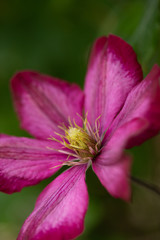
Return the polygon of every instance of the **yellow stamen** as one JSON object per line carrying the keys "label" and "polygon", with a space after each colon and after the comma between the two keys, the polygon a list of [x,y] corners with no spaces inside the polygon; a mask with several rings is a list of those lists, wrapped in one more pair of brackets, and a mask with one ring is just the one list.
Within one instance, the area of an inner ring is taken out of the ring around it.
{"label": "yellow stamen", "polygon": [[78,148],[86,150],[87,149],[88,149],[87,143],[90,141],[89,136],[85,131],[83,131],[77,127],[70,127],[68,131],[65,131],[67,140],[68,140],[70,144],[74,146],[74,145]]}
{"label": "yellow stamen", "polygon": [[65,161],[62,165],[74,166],[76,165],[85,164],[92,160],[98,153],[100,148],[101,142],[99,134],[99,121],[98,121],[100,117],[97,118],[95,122],[95,128],[93,129],[87,120],[87,115],[84,120],[83,118],[83,128],[77,125],[74,119],[72,123],[70,118],[68,119],[69,125],[68,129],[65,125],[59,127],[60,129],[64,131],[64,135],[57,133],[55,134],[61,138],[61,140],[59,140],[51,136],[50,139],[58,142],[62,144],[62,146],[71,150],[71,153],[65,150],[57,150],[60,152],[66,154],[68,154],[68,156],[76,157],[76,159],[71,159],[70,161],[67,157],[67,161]]}

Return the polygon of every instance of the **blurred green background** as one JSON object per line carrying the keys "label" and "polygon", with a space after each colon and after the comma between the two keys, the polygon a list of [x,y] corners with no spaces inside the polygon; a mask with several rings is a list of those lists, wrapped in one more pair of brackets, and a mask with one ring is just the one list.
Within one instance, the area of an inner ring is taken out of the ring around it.
{"label": "blurred green background", "polygon": [[[9,81],[12,75],[17,71],[25,69],[32,69],[64,79],[72,82],[76,82],[83,87],[89,52],[93,41],[99,36],[111,33],[118,35],[131,44],[135,50],[142,65],[145,76],[149,71],[154,63],[160,64],[160,14],[159,9],[160,5],[158,0],[136,0],[132,1],[126,0],[44,0],[0,0],[0,103],[1,108],[0,121],[0,132],[20,136],[29,136],[27,133],[20,129],[18,121],[13,109],[9,85]],[[85,221],[85,232],[77,239],[82,240],[160,240],[160,197],[138,186],[132,185],[133,195],[131,203],[126,203],[120,200],[112,198],[101,185],[95,175],[90,169],[87,173],[87,181],[90,199],[89,207]],[[0,240],[15,240],[24,221],[31,212],[34,206],[35,200],[44,187],[55,177],[44,181],[37,186],[25,188],[21,192],[10,195],[0,193]],[[132,169],[132,175],[160,185],[160,138],[158,135],[141,146],[129,151],[134,157]]]}

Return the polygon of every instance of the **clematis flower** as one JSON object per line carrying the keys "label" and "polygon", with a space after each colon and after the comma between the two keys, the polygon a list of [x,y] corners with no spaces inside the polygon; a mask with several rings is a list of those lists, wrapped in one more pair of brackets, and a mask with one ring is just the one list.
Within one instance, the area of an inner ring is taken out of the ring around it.
{"label": "clematis flower", "polygon": [[0,135],[0,190],[6,193],[18,192],[24,187],[36,184],[42,180],[51,176],[64,165],[69,167],[44,189],[37,200],[34,210],[24,223],[17,240],[68,240],[77,237],[84,230],[84,219],[88,205],[88,196],[85,178],[87,168],[91,165],[102,184],[113,197],[129,201],[131,193],[130,184],[130,176],[131,158],[124,150],[142,143],[159,132],[160,128],[160,88],[159,84],[160,74],[160,69],[156,64],[148,75],[143,81],[142,71],[132,47],[118,37],[110,35],[106,37],[101,37],[95,43],[92,50],[85,82],[84,92],[75,84],[71,84],[64,81],[34,72],[27,71],[18,73],[11,80],[14,103],[21,123],[21,127],[28,131],[35,139]]}

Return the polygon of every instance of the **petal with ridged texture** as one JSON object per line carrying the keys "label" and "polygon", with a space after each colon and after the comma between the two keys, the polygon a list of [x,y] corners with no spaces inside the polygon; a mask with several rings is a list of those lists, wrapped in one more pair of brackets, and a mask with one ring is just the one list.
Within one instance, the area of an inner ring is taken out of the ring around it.
{"label": "petal with ridged texture", "polygon": [[67,240],[73,239],[83,232],[84,226],[84,218],[87,210],[88,204],[88,195],[86,186],[85,181],[85,175],[86,165],[73,167],[67,170],[59,176],[45,188],[38,198],[35,208],[31,215],[27,219],[24,224],[21,230],[19,235],[18,240]]}
{"label": "petal with ridged texture", "polygon": [[92,50],[90,60],[86,77],[85,88],[85,93],[86,97],[85,102],[85,109],[88,114],[88,119],[93,127],[96,119],[100,116],[101,133],[103,133],[110,125],[123,106],[126,99],[128,95],[134,86],[141,81],[143,77],[141,68],[137,60],[136,55],[133,50],[132,47],[120,38],[113,35],[109,35],[109,37],[103,37],[98,39],[95,43]]}
{"label": "petal with ridged texture", "polygon": [[121,157],[124,153],[124,151],[130,142],[134,140],[137,136],[140,136],[142,132],[146,130],[148,126],[148,122],[144,119],[136,118],[126,123],[116,130],[112,136],[111,135],[109,140],[104,143],[102,144],[104,144],[99,155],[96,159],[96,162],[103,165],[112,165],[117,162],[121,159]]}
{"label": "petal with ridged texture", "polygon": [[61,133],[63,132],[58,126],[64,123],[67,127],[68,123],[68,118],[75,119],[76,123],[82,125],[81,120],[76,113],[82,115],[83,101],[83,93],[81,89],[75,84],[70,84],[64,81],[34,72],[25,71],[27,72],[20,72],[14,76],[11,82],[15,106],[20,119],[22,128],[26,130],[32,135],[38,138],[46,139],[51,135],[53,135],[55,131]]}
{"label": "petal with ridged texture", "polygon": [[102,165],[98,163],[98,161],[93,164],[93,169],[102,184],[112,196],[116,198],[120,198],[126,201],[129,201],[131,196],[130,183],[129,179],[130,177],[129,173],[130,175],[131,160],[129,156],[123,155],[119,161],[114,164],[106,165]]}
{"label": "petal with ridged texture", "polygon": [[117,117],[114,121],[111,127],[106,135],[106,139],[111,134],[118,128],[135,118],[140,118],[144,119],[147,123],[148,127],[138,135],[129,142],[127,148],[129,148],[142,143],[149,138],[157,134],[160,130],[160,67],[156,64],[152,69],[151,71],[142,82],[135,87],[130,93],[121,111]]}
{"label": "petal with ridged texture", "polygon": [[11,193],[19,191],[24,187],[36,184],[42,180],[47,178],[53,175],[60,167],[54,167],[66,160],[66,155],[58,153],[48,149],[48,147],[57,148],[59,147],[59,144],[51,141],[44,141],[26,138],[20,137],[13,137],[5,135],[0,135],[0,191],[7,193]]}
{"label": "petal with ridged texture", "polygon": [[144,119],[135,118],[131,121],[125,124],[116,130],[113,136],[105,144],[101,150],[99,155],[93,162],[93,169],[101,182],[112,196],[117,198],[121,198],[127,201],[130,200],[130,191],[129,178],[131,161],[129,157],[124,154],[124,150],[131,139],[140,134],[143,130],[147,128],[148,124]]}

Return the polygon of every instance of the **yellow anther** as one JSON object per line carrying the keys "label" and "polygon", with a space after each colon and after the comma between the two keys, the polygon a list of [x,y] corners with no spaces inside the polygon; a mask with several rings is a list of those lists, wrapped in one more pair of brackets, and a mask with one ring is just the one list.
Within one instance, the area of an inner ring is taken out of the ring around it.
{"label": "yellow anther", "polygon": [[89,135],[84,131],[83,130],[76,127],[71,127],[64,133],[66,133],[66,137],[70,144],[71,145],[84,150],[88,149],[88,144],[90,141]]}
{"label": "yellow anther", "polygon": [[95,122],[95,128],[93,129],[87,120],[87,115],[84,120],[83,118],[83,127],[77,125],[74,119],[72,121],[68,118],[69,126],[67,127],[64,125],[59,128],[64,131],[64,135],[62,135],[58,133],[56,133],[61,139],[61,140],[53,138],[52,135],[50,139],[58,142],[62,144],[62,146],[67,148],[63,150],[59,150],[59,152],[66,154],[70,156],[75,158],[70,160],[67,158],[67,159],[62,165],[74,166],[76,165],[85,164],[89,162],[99,153],[101,142],[99,135],[99,126],[98,121],[99,117]]}

